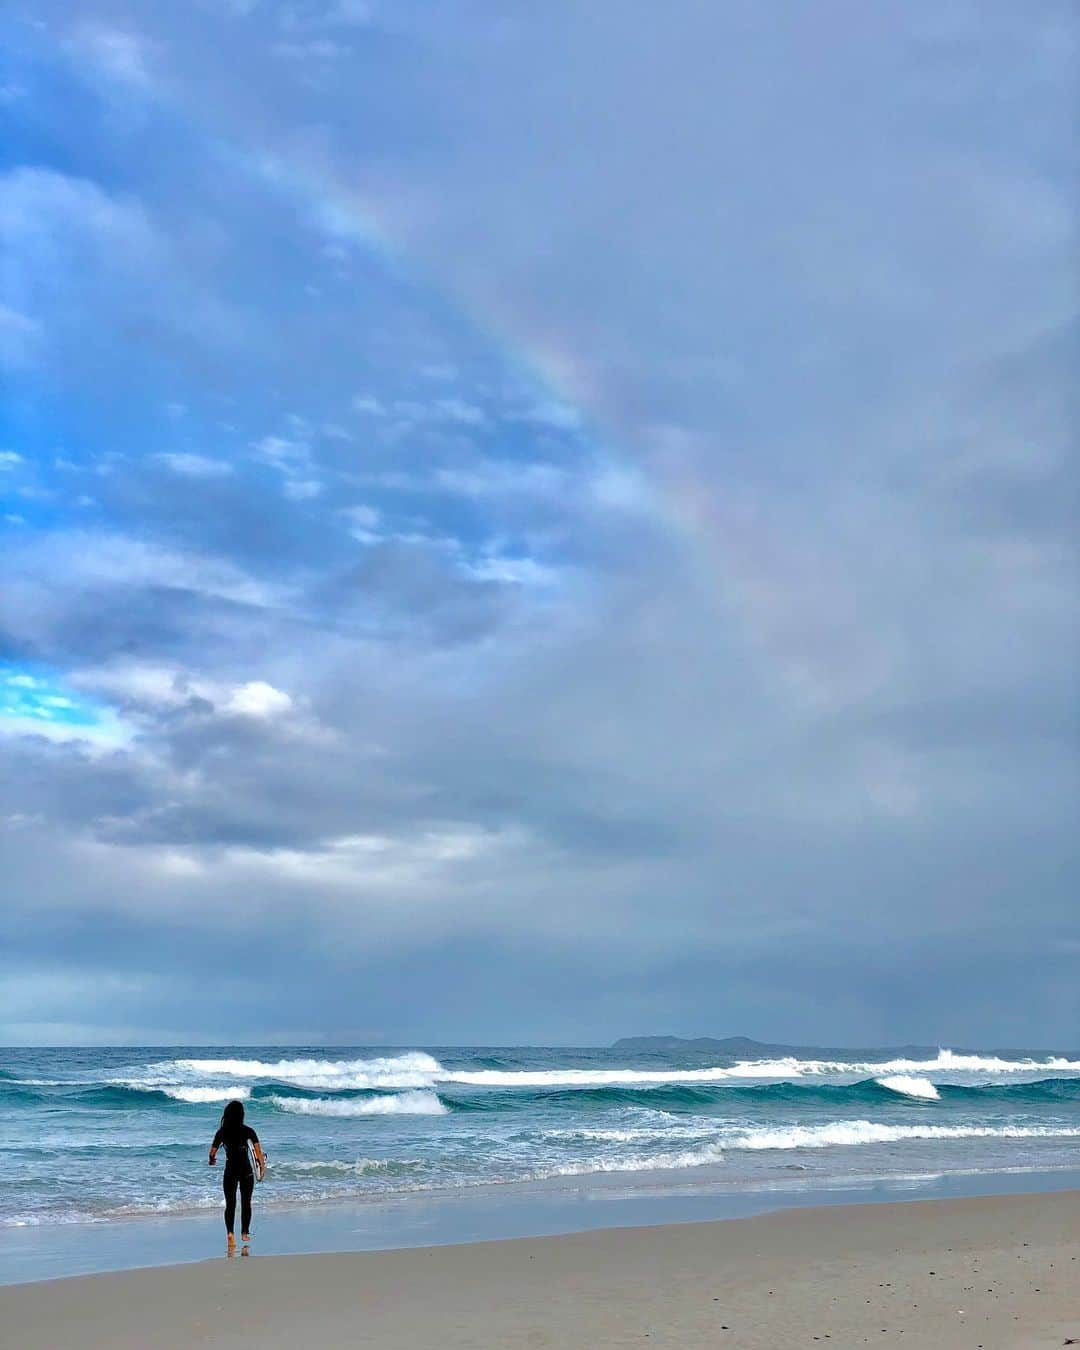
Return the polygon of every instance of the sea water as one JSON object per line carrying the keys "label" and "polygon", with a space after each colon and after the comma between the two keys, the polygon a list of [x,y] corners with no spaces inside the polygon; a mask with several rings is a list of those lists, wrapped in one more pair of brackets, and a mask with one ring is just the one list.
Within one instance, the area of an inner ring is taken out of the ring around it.
{"label": "sea water", "polygon": [[0,1050],[0,1226],[54,1225],[206,1211],[220,1206],[220,1170],[207,1167],[206,1153],[225,1101],[241,1099],[269,1157],[269,1175],[256,1196],[260,1207],[499,1187],[509,1183],[664,1178],[666,1183],[721,1185],[748,1191],[810,1186],[825,1192],[873,1179],[1066,1169],[1080,1167],[1080,1056],[939,1052],[911,1058],[882,1053],[741,1060],[689,1048],[665,1050],[419,1047],[395,1048],[152,1048]]}

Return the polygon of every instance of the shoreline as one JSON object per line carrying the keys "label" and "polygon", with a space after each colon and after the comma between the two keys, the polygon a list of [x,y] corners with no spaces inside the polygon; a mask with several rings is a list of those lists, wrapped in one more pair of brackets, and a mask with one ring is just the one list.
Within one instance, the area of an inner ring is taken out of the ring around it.
{"label": "shoreline", "polygon": [[84,1350],[152,1345],[162,1350],[207,1343],[242,1350],[291,1350],[299,1340],[311,1349],[359,1343],[400,1350],[429,1346],[469,1347],[738,1346],[894,1344],[931,1350],[1002,1350],[1059,1345],[1080,1334],[1080,1190],[864,1204],[821,1204],[725,1221],[608,1228],[559,1236],[349,1253],[222,1259],[17,1285],[0,1289],[0,1314],[13,1343],[30,1350],[67,1343],[74,1327]]}
{"label": "shoreline", "polygon": [[[723,1169],[714,1164],[690,1169],[665,1168],[585,1171],[518,1178],[352,1193],[338,1192],[314,1199],[287,1197],[264,1198],[255,1191],[256,1207],[260,1215],[277,1215],[335,1207],[356,1208],[382,1204],[436,1202],[484,1196],[620,1191],[688,1195],[708,1192],[739,1196],[810,1191],[823,1197],[834,1191],[844,1193],[878,1187],[906,1187],[941,1182],[962,1184],[962,1178],[1046,1178],[1048,1184],[1032,1186],[1031,1193],[1060,1189],[1080,1189],[1080,1159],[1076,1165],[940,1169],[909,1170],[892,1173],[870,1172],[808,1177],[803,1186],[798,1186],[796,1168],[783,1180],[767,1182],[759,1178],[730,1180]],[[0,1222],[0,1234],[25,1231],[43,1232],[82,1227],[90,1228],[174,1219],[189,1220],[220,1214],[222,1203],[216,1190],[210,1203],[163,1209],[110,1210],[97,1214],[40,1221]],[[983,1189],[954,1191],[958,1194],[986,1194]],[[1048,1179],[1061,1176],[1063,1184],[1057,1187]]]}
{"label": "shoreline", "polygon": [[[337,1197],[317,1204],[292,1203],[256,1205],[254,1229],[262,1256],[290,1256],[368,1252],[571,1235],[591,1231],[725,1221],[793,1211],[979,1197],[1031,1196],[1080,1190],[1080,1166],[1047,1170],[1027,1168],[827,1179],[788,1177],[769,1185],[736,1185],[718,1168],[703,1169],[691,1180],[684,1171],[600,1174],[378,1196]],[[0,1229],[0,1289],[26,1283],[200,1262],[214,1255],[222,1238],[220,1203],[196,1210]]]}

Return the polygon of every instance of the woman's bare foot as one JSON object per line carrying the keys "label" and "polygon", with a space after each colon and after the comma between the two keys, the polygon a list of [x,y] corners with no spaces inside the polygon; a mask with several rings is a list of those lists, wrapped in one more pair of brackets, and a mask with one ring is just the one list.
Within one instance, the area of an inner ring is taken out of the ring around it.
{"label": "woman's bare foot", "polygon": [[236,1244],[236,1240],[233,1234],[229,1233],[227,1236],[227,1255],[231,1256],[235,1254]]}
{"label": "woman's bare foot", "polygon": [[250,1234],[241,1234],[241,1242],[244,1244],[249,1244],[251,1240]]}

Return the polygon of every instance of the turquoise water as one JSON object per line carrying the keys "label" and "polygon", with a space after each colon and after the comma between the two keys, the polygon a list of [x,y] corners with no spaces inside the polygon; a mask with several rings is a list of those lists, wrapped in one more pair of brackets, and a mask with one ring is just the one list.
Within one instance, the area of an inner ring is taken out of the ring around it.
{"label": "turquoise water", "polygon": [[556,1178],[666,1173],[668,1179],[760,1191],[792,1184],[830,1190],[862,1180],[1076,1167],[1080,1158],[1080,1059],[1062,1055],[951,1054],[912,1059],[895,1056],[738,1060],[692,1051],[634,1054],[608,1049],[470,1048],[160,1048],[0,1051],[0,1226],[46,1225],[207,1211],[220,1206],[220,1172],[206,1166],[206,1151],[225,1100],[240,1096],[270,1158],[270,1173],[256,1194],[260,1207],[393,1196]]}

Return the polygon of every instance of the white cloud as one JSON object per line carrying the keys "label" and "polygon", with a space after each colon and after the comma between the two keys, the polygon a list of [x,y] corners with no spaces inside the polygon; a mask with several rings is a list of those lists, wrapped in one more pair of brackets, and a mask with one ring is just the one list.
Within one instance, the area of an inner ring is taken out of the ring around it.
{"label": "white cloud", "polygon": [[273,435],[268,435],[252,443],[252,448],[259,457],[279,468],[288,469],[307,463],[310,455],[310,446],[306,441]]}
{"label": "white cloud", "polygon": [[295,702],[288,694],[261,680],[233,683],[213,678],[176,666],[159,666],[143,664],[125,665],[121,664],[80,670],[70,674],[67,682],[74,688],[88,691],[148,710],[181,708],[195,700],[208,706],[213,713],[261,718],[278,716],[292,710]]}
{"label": "white cloud", "polygon": [[386,410],[380,400],[371,395],[356,395],[352,401],[352,406],[355,411],[377,417],[382,417],[386,415]]}
{"label": "white cloud", "polygon": [[93,722],[73,722],[64,720],[65,709],[36,707],[32,710],[9,710],[0,708],[0,737],[10,739],[29,737],[43,739],[56,744],[78,744],[92,753],[106,753],[124,748],[130,744],[134,731],[111,711],[103,709]]}
{"label": "white cloud", "polygon": [[180,476],[204,479],[220,478],[230,476],[234,471],[231,465],[224,461],[193,453],[183,452],[160,452],[155,457]]}
{"label": "white cloud", "polygon": [[10,471],[23,462],[22,456],[15,452],[6,450],[0,451],[0,471]]}
{"label": "white cloud", "polygon": [[15,577],[33,577],[35,590],[65,592],[73,575],[78,577],[81,586],[123,589],[157,587],[200,594],[243,605],[262,607],[284,604],[286,593],[276,586],[251,575],[227,560],[210,555],[171,549],[126,535],[88,530],[76,530],[61,534],[41,533],[26,541],[8,560],[8,596],[15,591]]}
{"label": "white cloud", "polygon": [[534,406],[522,412],[511,415],[511,420],[521,421],[565,431],[579,430],[582,422],[581,414],[568,404],[552,401],[548,401]]}
{"label": "white cloud", "polygon": [[358,504],[347,508],[343,508],[340,514],[348,520],[355,527],[366,530],[373,530],[379,525],[381,518],[380,513],[374,508],[365,504]]}
{"label": "white cloud", "polygon": [[520,495],[530,497],[553,497],[566,490],[569,484],[569,476],[565,470],[549,464],[508,460],[487,460],[466,468],[437,470],[433,477],[433,485],[444,491],[467,497],[484,498]]}
{"label": "white cloud", "polygon": [[238,687],[225,705],[225,710],[238,715],[259,718],[271,718],[288,712],[293,707],[293,701],[288,694],[263,681],[252,681]]}
{"label": "white cloud", "polygon": [[287,59],[303,62],[311,60],[334,60],[348,54],[350,49],[342,44],[326,39],[312,39],[305,42],[280,42],[275,45],[273,50],[279,55]]}
{"label": "white cloud", "polygon": [[449,420],[468,425],[477,426],[485,424],[488,419],[483,409],[476,405],[457,398],[438,400],[434,406],[437,414]]}
{"label": "white cloud", "polygon": [[142,89],[148,89],[152,83],[151,66],[157,45],[138,33],[93,25],[82,25],[70,34],[67,42],[68,50],[108,78]]}
{"label": "white cloud", "polygon": [[305,480],[290,480],[285,483],[282,490],[285,497],[292,501],[303,501],[312,499],[320,495],[323,490],[323,485],[320,481],[313,479]]}
{"label": "white cloud", "polygon": [[476,579],[530,587],[549,587],[555,585],[561,577],[558,570],[531,557],[510,557],[494,555],[485,555],[476,561],[463,564],[463,570]]}
{"label": "white cloud", "polygon": [[462,425],[479,427],[488,423],[487,415],[481,407],[458,398],[446,398],[427,403],[410,400],[397,400],[392,407],[395,416],[414,422],[432,422],[447,421]]}
{"label": "white cloud", "polygon": [[367,0],[336,0],[326,15],[327,21],[345,24],[368,25],[375,20],[375,7]]}
{"label": "white cloud", "polygon": [[[172,217],[153,218],[144,203],[132,194],[111,194],[92,180],[35,167],[18,167],[0,175],[0,229],[10,270],[33,303],[19,301],[23,309],[30,308],[50,358],[77,367],[92,347],[96,371],[110,342],[119,341],[128,360],[131,328],[167,329],[174,335],[197,341],[201,350],[218,341],[230,347],[247,335],[240,313],[224,304],[217,292],[200,285],[192,274],[189,241],[171,237]],[[95,342],[88,344],[86,334],[93,331]]]}
{"label": "white cloud", "polygon": [[159,707],[178,706],[194,695],[201,694],[200,685],[189,681],[184,673],[175,668],[141,665],[133,665],[80,670],[69,675],[68,681],[74,688],[87,689],[126,702]]}
{"label": "white cloud", "polygon": [[332,839],[318,850],[302,851],[287,849],[261,850],[238,848],[227,850],[223,861],[232,868],[255,876],[264,875],[278,882],[292,880],[354,891],[358,884],[373,888],[376,894],[386,888],[385,898],[396,910],[445,904],[447,884],[455,870],[503,857],[511,859],[522,855],[533,842],[528,832],[516,826],[499,831],[482,829],[468,823],[450,825],[416,835],[353,834]]}
{"label": "white cloud", "polygon": [[42,325],[37,321],[7,306],[0,304],[0,364],[14,370],[32,366],[37,358],[43,335]]}

